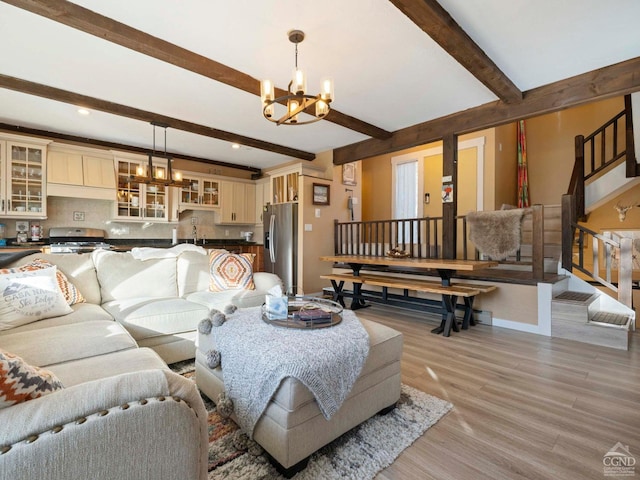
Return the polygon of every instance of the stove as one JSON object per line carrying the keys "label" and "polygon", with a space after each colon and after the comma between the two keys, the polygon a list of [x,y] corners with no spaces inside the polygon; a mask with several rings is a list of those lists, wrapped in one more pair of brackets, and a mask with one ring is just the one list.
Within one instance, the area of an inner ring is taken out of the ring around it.
{"label": "stove", "polygon": [[84,253],[93,251],[97,249],[112,249],[111,245],[104,242],[105,238],[105,232],[99,229],[67,227],[58,227],[49,229],[50,253]]}

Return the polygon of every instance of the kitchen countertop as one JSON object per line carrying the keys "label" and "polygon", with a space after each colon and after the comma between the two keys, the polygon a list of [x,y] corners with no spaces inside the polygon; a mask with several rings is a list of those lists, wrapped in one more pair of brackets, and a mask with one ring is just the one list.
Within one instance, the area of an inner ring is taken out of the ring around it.
{"label": "kitchen countertop", "polygon": [[[135,247],[144,247],[167,248],[172,247],[171,240],[159,239],[105,239],[105,243],[110,243],[115,251],[128,251]],[[232,247],[262,245],[255,242],[248,242],[243,239],[207,239],[203,245],[201,241],[196,244],[205,248],[225,248]],[[193,244],[193,240],[183,239],[179,239],[178,244],[188,243]]]}
{"label": "kitchen countertop", "polygon": [[[111,239],[107,238],[104,242],[114,246],[113,251],[128,251],[135,247],[143,247],[170,248],[172,244],[170,239]],[[226,239],[206,239],[204,244],[198,241],[197,245],[206,248],[222,248],[244,246],[262,246],[261,243],[247,241],[243,239]],[[38,242],[30,242],[18,243],[13,239],[7,239],[7,246],[0,246],[0,252],[4,251],[27,250],[40,249],[48,246],[50,243],[48,239],[44,239]],[[193,241],[188,239],[179,239],[177,243],[193,243]]]}

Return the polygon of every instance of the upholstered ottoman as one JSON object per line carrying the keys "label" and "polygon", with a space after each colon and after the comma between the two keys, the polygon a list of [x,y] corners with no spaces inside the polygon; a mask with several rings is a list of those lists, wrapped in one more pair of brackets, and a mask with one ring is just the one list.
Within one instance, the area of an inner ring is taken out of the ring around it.
{"label": "upholstered ottoman", "polygon": [[[312,394],[299,380],[287,377],[281,384],[256,425],[253,437],[275,461],[279,470],[289,477],[306,466],[309,456],[320,448],[379,412],[393,406],[400,399],[401,384],[400,365],[403,342],[402,334],[394,329],[364,319],[360,319],[368,334],[370,343],[369,354],[359,377],[340,409],[328,421],[324,418]],[[199,334],[195,365],[197,386],[212,400],[216,401],[220,393],[224,392],[223,372],[221,368],[210,369],[207,365],[206,354],[212,347],[212,336]]]}

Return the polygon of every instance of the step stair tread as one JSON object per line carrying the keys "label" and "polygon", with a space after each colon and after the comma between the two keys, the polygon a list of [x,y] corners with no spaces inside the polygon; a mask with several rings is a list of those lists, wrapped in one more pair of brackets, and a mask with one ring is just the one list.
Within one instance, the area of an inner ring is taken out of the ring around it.
{"label": "step stair tread", "polygon": [[593,314],[593,316],[589,319],[589,323],[610,326],[616,326],[620,327],[627,326],[629,322],[629,317],[623,314],[598,311]]}
{"label": "step stair tread", "polygon": [[569,303],[582,304],[586,304],[590,303],[597,298],[597,294],[591,293],[568,291],[566,291],[559,294],[552,299],[555,301],[559,301]]}

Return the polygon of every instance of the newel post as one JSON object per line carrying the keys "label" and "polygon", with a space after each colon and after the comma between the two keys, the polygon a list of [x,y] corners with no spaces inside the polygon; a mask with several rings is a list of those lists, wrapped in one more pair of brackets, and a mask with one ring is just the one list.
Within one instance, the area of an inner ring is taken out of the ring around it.
{"label": "newel post", "polygon": [[585,215],[585,196],[584,163],[584,135],[577,135],[575,138],[575,162],[573,175],[575,175],[575,184],[574,191],[570,191],[569,193],[575,195],[575,202],[574,206],[576,213],[576,218],[584,219]]}
{"label": "newel post", "polygon": [[532,266],[533,276],[536,281],[544,281],[544,209],[543,205],[537,204],[531,207],[532,211]]}
{"label": "newel post", "polygon": [[442,258],[447,259],[456,259],[457,235],[456,228],[458,183],[457,179],[458,175],[457,160],[457,135],[450,134],[443,137],[443,177],[451,177],[450,181],[443,182],[443,184],[451,184],[453,189],[450,201],[443,204],[443,230],[442,234],[443,252]]}
{"label": "newel post", "polygon": [[561,211],[562,245],[562,268],[570,272],[572,271],[573,259],[574,229],[573,225],[575,224],[575,200],[573,195],[566,194],[562,196]]}

